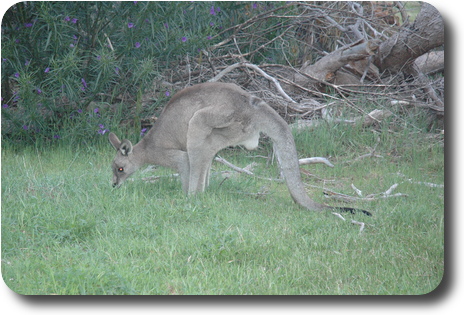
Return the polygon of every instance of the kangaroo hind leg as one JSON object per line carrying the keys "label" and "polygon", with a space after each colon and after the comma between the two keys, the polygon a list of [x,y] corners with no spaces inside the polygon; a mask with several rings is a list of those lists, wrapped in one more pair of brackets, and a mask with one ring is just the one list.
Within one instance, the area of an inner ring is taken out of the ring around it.
{"label": "kangaroo hind leg", "polygon": [[225,110],[218,110],[218,108],[212,108],[208,107],[200,110],[190,119],[187,134],[187,149],[190,168],[189,189],[189,193],[203,192],[208,184],[211,164],[213,159],[217,152],[226,147],[232,144],[229,137],[232,135],[229,130],[235,123],[233,119],[233,112]]}

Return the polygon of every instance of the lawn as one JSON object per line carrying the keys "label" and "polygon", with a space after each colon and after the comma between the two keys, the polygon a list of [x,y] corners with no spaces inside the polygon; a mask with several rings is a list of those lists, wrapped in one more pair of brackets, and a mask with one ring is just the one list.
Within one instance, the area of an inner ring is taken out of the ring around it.
{"label": "lawn", "polygon": [[[110,165],[114,152],[108,142],[91,145],[61,145],[19,148],[5,145],[1,152],[2,190],[2,276],[7,286],[19,294],[144,294],[230,294],[249,295],[272,294],[307,294],[416,295],[431,292],[440,284],[444,271],[444,151],[442,139],[438,136],[412,130],[391,131],[386,128],[377,131],[344,125],[322,125],[316,130],[295,133],[299,157],[327,156],[335,168],[319,164],[302,167],[308,192],[316,201],[346,206],[338,200],[324,198],[324,189],[360,198],[350,185],[355,185],[365,196],[384,192],[396,183],[395,192],[403,195],[386,198],[376,194],[372,201],[362,200],[347,205],[370,210],[374,216],[342,214],[346,221],[330,213],[314,213],[300,208],[294,204],[283,183],[266,179],[280,177],[277,167],[266,159],[271,148],[265,141],[257,151],[250,152],[239,148],[223,150],[220,155],[241,168],[255,161],[254,176],[239,173],[226,179],[220,173],[230,169],[215,161],[210,188],[203,195],[184,197],[179,183],[170,170],[158,168],[140,172],[118,189],[112,189]],[[161,177],[152,183],[143,179],[154,174]],[[374,149],[377,156],[358,158]],[[350,220],[365,223],[363,231]]]}

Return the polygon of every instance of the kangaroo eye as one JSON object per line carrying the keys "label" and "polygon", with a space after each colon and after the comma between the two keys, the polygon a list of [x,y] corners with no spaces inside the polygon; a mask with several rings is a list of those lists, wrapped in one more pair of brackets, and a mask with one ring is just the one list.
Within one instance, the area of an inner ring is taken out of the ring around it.
{"label": "kangaroo eye", "polygon": [[123,167],[119,167],[118,170],[118,172],[124,172],[124,168]]}

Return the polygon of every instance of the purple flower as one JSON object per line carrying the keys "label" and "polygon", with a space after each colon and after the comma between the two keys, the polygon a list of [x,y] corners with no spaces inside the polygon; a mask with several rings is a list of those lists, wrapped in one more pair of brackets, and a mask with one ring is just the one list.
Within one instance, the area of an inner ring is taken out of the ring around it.
{"label": "purple flower", "polygon": [[29,126],[25,125],[22,126],[23,130],[28,130],[29,128]]}
{"label": "purple flower", "polygon": [[54,135],[54,139],[60,139],[60,136],[58,135]]}
{"label": "purple flower", "polygon": [[65,16],[64,21],[69,22],[70,21],[70,17],[69,16]]}
{"label": "purple flower", "polygon": [[26,60],[25,65],[26,66],[30,65],[30,60]]}
{"label": "purple flower", "polygon": [[186,42],[187,40],[187,38],[186,37],[182,37],[181,40],[182,42]]}
{"label": "purple flower", "polygon": [[140,133],[140,136],[144,136],[145,132],[146,134],[147,128],[143,128]]}
{"label": "purple flower", "polygon": [[4,104],[3,103],[2,108],[6,108],[5,109],[9,107],[9,105],[8,104]]}
{"label": "purple flower", "polygon": [[27,28],[31,27],[34,25],[31,23],[26,23],[23,25]]}
{"label": "purple flower", "polygon": [[77,18],[73,18],[71,21],[72,23],[76,24],[78,20]]}
{"label": "purple flower", "polygon": [[118,68],[120,67],[115,67],[115,73],[118,74],[119,74],[120,69]]}
{"label": "purple flower", "polygon": [[164,26],[167,30],[169,28],[169,24],[168,23],[164,23]]}
{"label": "purple flower", "polygon": [[133,23],[129,23],[127,24],[128,28],[133,28],[134,26],[134,24]]}
{"label": "purple flower", "polygon": [[253,3],[252,7],[253,9],[257,9],[258,5],[257,3]]}
{"label": "purple flower", "polygon": [[48,67],[43,71],[46,73],[48,73],[50,70],[50,68]]}
{"label": "purple flower", "polygon": [[78,109],[77,112],[78,114],[79,112],[79,114],[83,112],[82,109]]}
{"label": "purple flower", "polygon": [[102,124],[98,125],[100,126],[100,129],[98,131],[99,134],[103,135],[110,130],[107,129],[106,130]]}
{"label": "purple flower", "polygon": [[101,56],[100,55],[95,58],[100,61],[101,60]]}
{"label": "purple flower", "polygon": [[85,90],[88,86],[84,78],[81,78],[81,80],[83,87],[81,88],[84,92]]}
{"label": "purple flower", "polygon": [[99,108],[96,108],[92,111],[96,114],[100,113],[99,112]]}
{"label": "purple flower", "polygon": [[37,94],[41,94],[42,92],[43,91],[39,88],[37,88],[36,92],[37,90]]}
{"label": "purple flower", "polygon": [[136,42],[134,46],[136,47],[134,48],[140,48],[141,44],[140,42]]}
{"label": "purple flower", "polygon": [[211,6],[210,10],[210,14],[215,16],[216,14],[216,12],[214,6]]}
{"label": "purple flower", "polygon": [[20,74],[17,72],[13,74],[15,75],[14,76],[17,78],[19,78]]}
{"label": "purple flower", "polygon": [[170,96],[170,92],[168,91],[166,91],[165,94],[168,98]]}

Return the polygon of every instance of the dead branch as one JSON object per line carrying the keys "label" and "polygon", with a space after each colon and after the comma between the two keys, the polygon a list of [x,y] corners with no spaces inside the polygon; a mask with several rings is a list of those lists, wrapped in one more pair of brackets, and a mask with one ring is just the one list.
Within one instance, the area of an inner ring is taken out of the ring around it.
{"label": "dead branch", "polygon": [[229,167],[230,168],[240,173],[243,173],[249,175],[254,175],[254,173],[246,169],[238,167],[219,156],[218,156],[214,158],[214,160]]}
{"label": "dead branch", "polygon": [[422,182],[418,181],[418,182],[411,180],[413,179],[408,179],[407,181],[414,184],[424,185],[433,188],[443,188],[446,186],[443,184],[438,184],[427,182]]}
{"label": "dead branch", "polygon": [[346,220],[341,214],[334,212],[332,212],[332,214],[338,217],[344,221],[346,221]]}
{"label": "dead branch", "polygon": [[354,202],[365,201],[373,201],[393,197],[406,197],[409,195],[400,193],[392,194],[393,190],[399,185],[395,184],[388,189],[384,192],[375,194],[371,194],[365,197],[356,197],[332,191],[328,189],[324,188],[323,194],[326,198],[333,199],[345,202],[350,202],[350,203]]}
{"label": "dead branch", "polygon": [[[354,221],[356,220],[351,220],[351,223],[355,225],[359,225],[360,227],[359,233],[363,231],[365,227],[365,223],[364,222]],[[336,212],[332,212],[332,214],[336,216],[341,219],[341,220],[346,221],[346,220],[341,214]]]}
{"label": "dead branch", "polygon": [[357,225],[361,226],[360,227],[359,233],[360,232],[362,232],[364,230],[365,224],[366,223],[355,221],[356,220],[351,220],[351,223]]}
{"label": "dead branch", "polygon": [[335,166],[326,159],[327,158],[319,157],[310,157],[312,158],[307,158],[299,159],[299,165],[305,165],[309,164],[322,163],[330,167],[334,167]]}
{"label": "dead branch", "polygon": [[[315,63],[311,65],[304,65],[300,70],[300,71],[309,75],[319,81],[326,82],[332,82],[335,77],[336,71],[350,62],[364,59],[374,54],[381,42],[377,40],[372,40],[366,41],[362,40],[345,47],[343,47],[323,57]],[[304,85],[307,80],[301,77],[295,78],[295,82]]]}
{"label": "dead branch", "polygon": [[398,186],[398,184],[396,183],[394,184],[388,189],[383,193],[387,196],[391,195],[391,194]]}
{"label": "dead branch", "polygon": [[425,75],[429,75],[444,71],[444,51],[431,51],[417,58],[414,62],[420,72],[424,73]]}
{"label": "dead branch", "polygon": [[360,190],[352,183],[351,186],[356,193],[359,197],[363,197],[362,195],[362,191]]}
{"label": "dead branch", "polygon": [[244,62],[240,62],[229,66],[223,70],[221,72],[207,82],[215,82],[221,79],[224,75],[233,70],[239,67],[245,67],[250,68],[254,70],[270,81],[274,84],[278,92],[288,101],[293,102],[291,103],[296,103],[282,88],[279,82],[273,77],[269,75],[257,66],[256,65]]}

